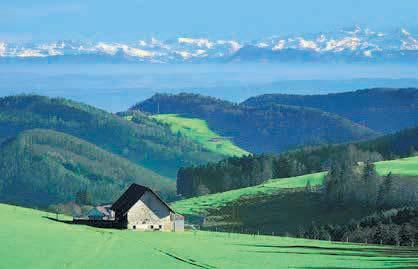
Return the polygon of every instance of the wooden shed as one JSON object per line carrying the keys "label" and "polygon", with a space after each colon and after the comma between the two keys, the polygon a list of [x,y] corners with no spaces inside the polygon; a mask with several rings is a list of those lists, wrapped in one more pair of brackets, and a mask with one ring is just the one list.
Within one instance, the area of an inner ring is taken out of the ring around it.
{"label": "wooden shed", "polygon": [[184,217],[174,212],[167,203],[166,203],[152,190],[144,186],[136,184],[132,184],[112,206],[111,210],[115,212],[115,221],[128,229],[144,231],[184,231]]}

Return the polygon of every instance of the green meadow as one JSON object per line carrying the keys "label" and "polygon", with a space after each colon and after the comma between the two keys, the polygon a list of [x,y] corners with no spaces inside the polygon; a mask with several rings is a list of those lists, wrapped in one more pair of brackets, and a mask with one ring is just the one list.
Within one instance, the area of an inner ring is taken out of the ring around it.
{"label": "green meadow", "polygon": [[386,161],[376,163],[376,168],[379,174],[381,175],[385,175],[389,173],[390,172],[397,175],[408,176],[418,176],[418,157],[411,157],[409,158],[400,159],[396,160]]}
{"label": "green meadow", "polygon": [[161,122],[165,123],[169,125],[173,133],[178,133],[178,132],[192,140],[196,142],[206,149],[210,151],[218,153],[222,155],[229,156],[241,156],[251,154],[235,145],[228,139],[222,137],[211,130],[210,129],[205,121],[200,119],[180,117],[180,116],[173,114],[161,114],[152,116],[155,119]]}
{"label": "green meadow", "polygon": [[221,268],[346,268],[416,268],[418,264],[418,250],[401,247],[384,247],[356,244],[335,243],[282,237],[256,236],[237,234],[200,232],[169,233],[153,232],[137,232],[122,230],[101,229],[78,225],[72,225],[58,222],[45,218],[49,213],[24,208],[0,204],[0,225],[0,251],[1,257],[0,268],[14,268],[25,269],[86,268],[90,269],[103,268],[151,268],[155,269],[164,268],[206,268],[210,269]]}
{"label": "green meadow", "polygon": [[[258,197],[268,196],[276,194],[284,190],[304,188],[309,180],[311,186],[318,186],[322,185],[326,172],[281,179],[272,179],[262,184],[255,186],[218,193],[206,195],[178,201],[172,204],[174,209],[183,214],[197,215],[206,213],[208,209],[214,209],[222,207],[229,203],[242,199],[250,199]],[[402,159],[375,163],[377,172],[381,175],[386,175],[390,172],[397,175],[404,176],[418,176],[418,157]]]}
{"label": "green meadow", "polygon": [[266,196],[273,195],[285,189],[293,189],[305,187],[308,181],[310,182],[312,186],[317,186],[323,183],[325,173],[317,173],[303,176],[280,179],[273,179],[256,186],[232,190],[220,193],[211,194],[178,201],[172,204],[173,209],[182,214],[202,214],[207,210],[221,207],[229,203],[239,199],[252,198],[260,196]]}

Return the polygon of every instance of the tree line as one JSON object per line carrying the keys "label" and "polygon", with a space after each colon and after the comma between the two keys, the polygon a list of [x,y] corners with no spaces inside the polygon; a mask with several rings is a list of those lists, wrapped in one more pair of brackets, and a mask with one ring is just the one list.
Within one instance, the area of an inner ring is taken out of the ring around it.
{"label": "tree line", "polygon": [[[361,163],[355,162],[355,151],[348,151],[344,159],[333,162],[325,180],[323,195],[324,202],[328,207],[341,210],[355,206],[371,209],[377,213],[357,221],[353,220],[348,224],[342,226],[329,224],[325,225],[317,225],[313,222],[309,230],[300,229],[297,236],[313,239],[367,243],[415,246],[415,242],[418,238],[418,182],[416,178],[395,176],[390,173],[384,176],[379,176],[372,162]],[[310,189],[307,184],[306,189]]]}
{"label": "tree line", "polygon": [[267,154],[259,155],[251,155],[240,157],[231,157],[216,163],[209,163],[204,165],[182,168],[178,171],[177,180],[177,193],[183,196],[188,197],[208,194],[257,185],[273,178],[284,178],[298,176],[328,170],[334,160],[343,160],[349,156],[354,161],[378,161],[383,159],[379,153],[359,149],[352,144],[351,146],[339,147],[326,146],[318,148],[308,148],[279,155],[271,155]]}
{"label": "tree line", "polygon": [[404,207],[397,209],[393,209],[377,213],[359,220],[353,220],[346,225],[335,225],[331,224],[323,225],[317,225],[313,222],[308,229],[300,227],[298,233],[298,237],[319,240],[323,240],[361,243],[406,246],[415,247],[418,239],[418,210],[410,207]]}

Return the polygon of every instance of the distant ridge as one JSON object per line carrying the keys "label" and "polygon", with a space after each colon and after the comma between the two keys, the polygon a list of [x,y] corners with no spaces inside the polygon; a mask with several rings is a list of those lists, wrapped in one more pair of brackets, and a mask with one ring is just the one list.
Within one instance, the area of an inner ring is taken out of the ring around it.
{"label": "distant ridge", "polygon": [[339,143],[351,141],[364,140],[376,137],[378,133],[337,115],[316,109],[284,105],[270,105],[255,107],[231,103],[220,99],[193,94],[182,93],[177,95],[158,94],[132,107],[131,109],[144,111],[153,114],[179,114],[186,117],[200,118],[206,120],[210,128],[223,136],[231,137],[234,143],[250,152],[256,153],[269,152],[279,152],[302,146],[329,143]]}
{"label": "distant ridge", "polygon": [[401,89],[387,88],[375,88],[348,92],[319,95],[300,95],[278,94],[266,94],[250,98],[243,102],[242,104],[254,107],[262,107],[273,104],[280,105],[291,105],[314,108],[336,114],[368,127],[378,132],[389,133],[395,132],[405,128],[413,126],[418,123],[418,89],[414,88],[405,88]]}

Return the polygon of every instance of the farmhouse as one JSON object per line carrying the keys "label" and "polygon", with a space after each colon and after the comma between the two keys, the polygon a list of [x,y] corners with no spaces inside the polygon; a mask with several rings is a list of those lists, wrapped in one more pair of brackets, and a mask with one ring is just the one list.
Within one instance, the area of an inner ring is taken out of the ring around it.
{"label": "farmhouse", "polygon": [[111,207],[111,209],[114,213],[115,221],[116,222],[123,227],[128,229],[146,231],[184,231],[184,216],[177,214],[152,190],[147,187],[136,184],[132,184]]}

